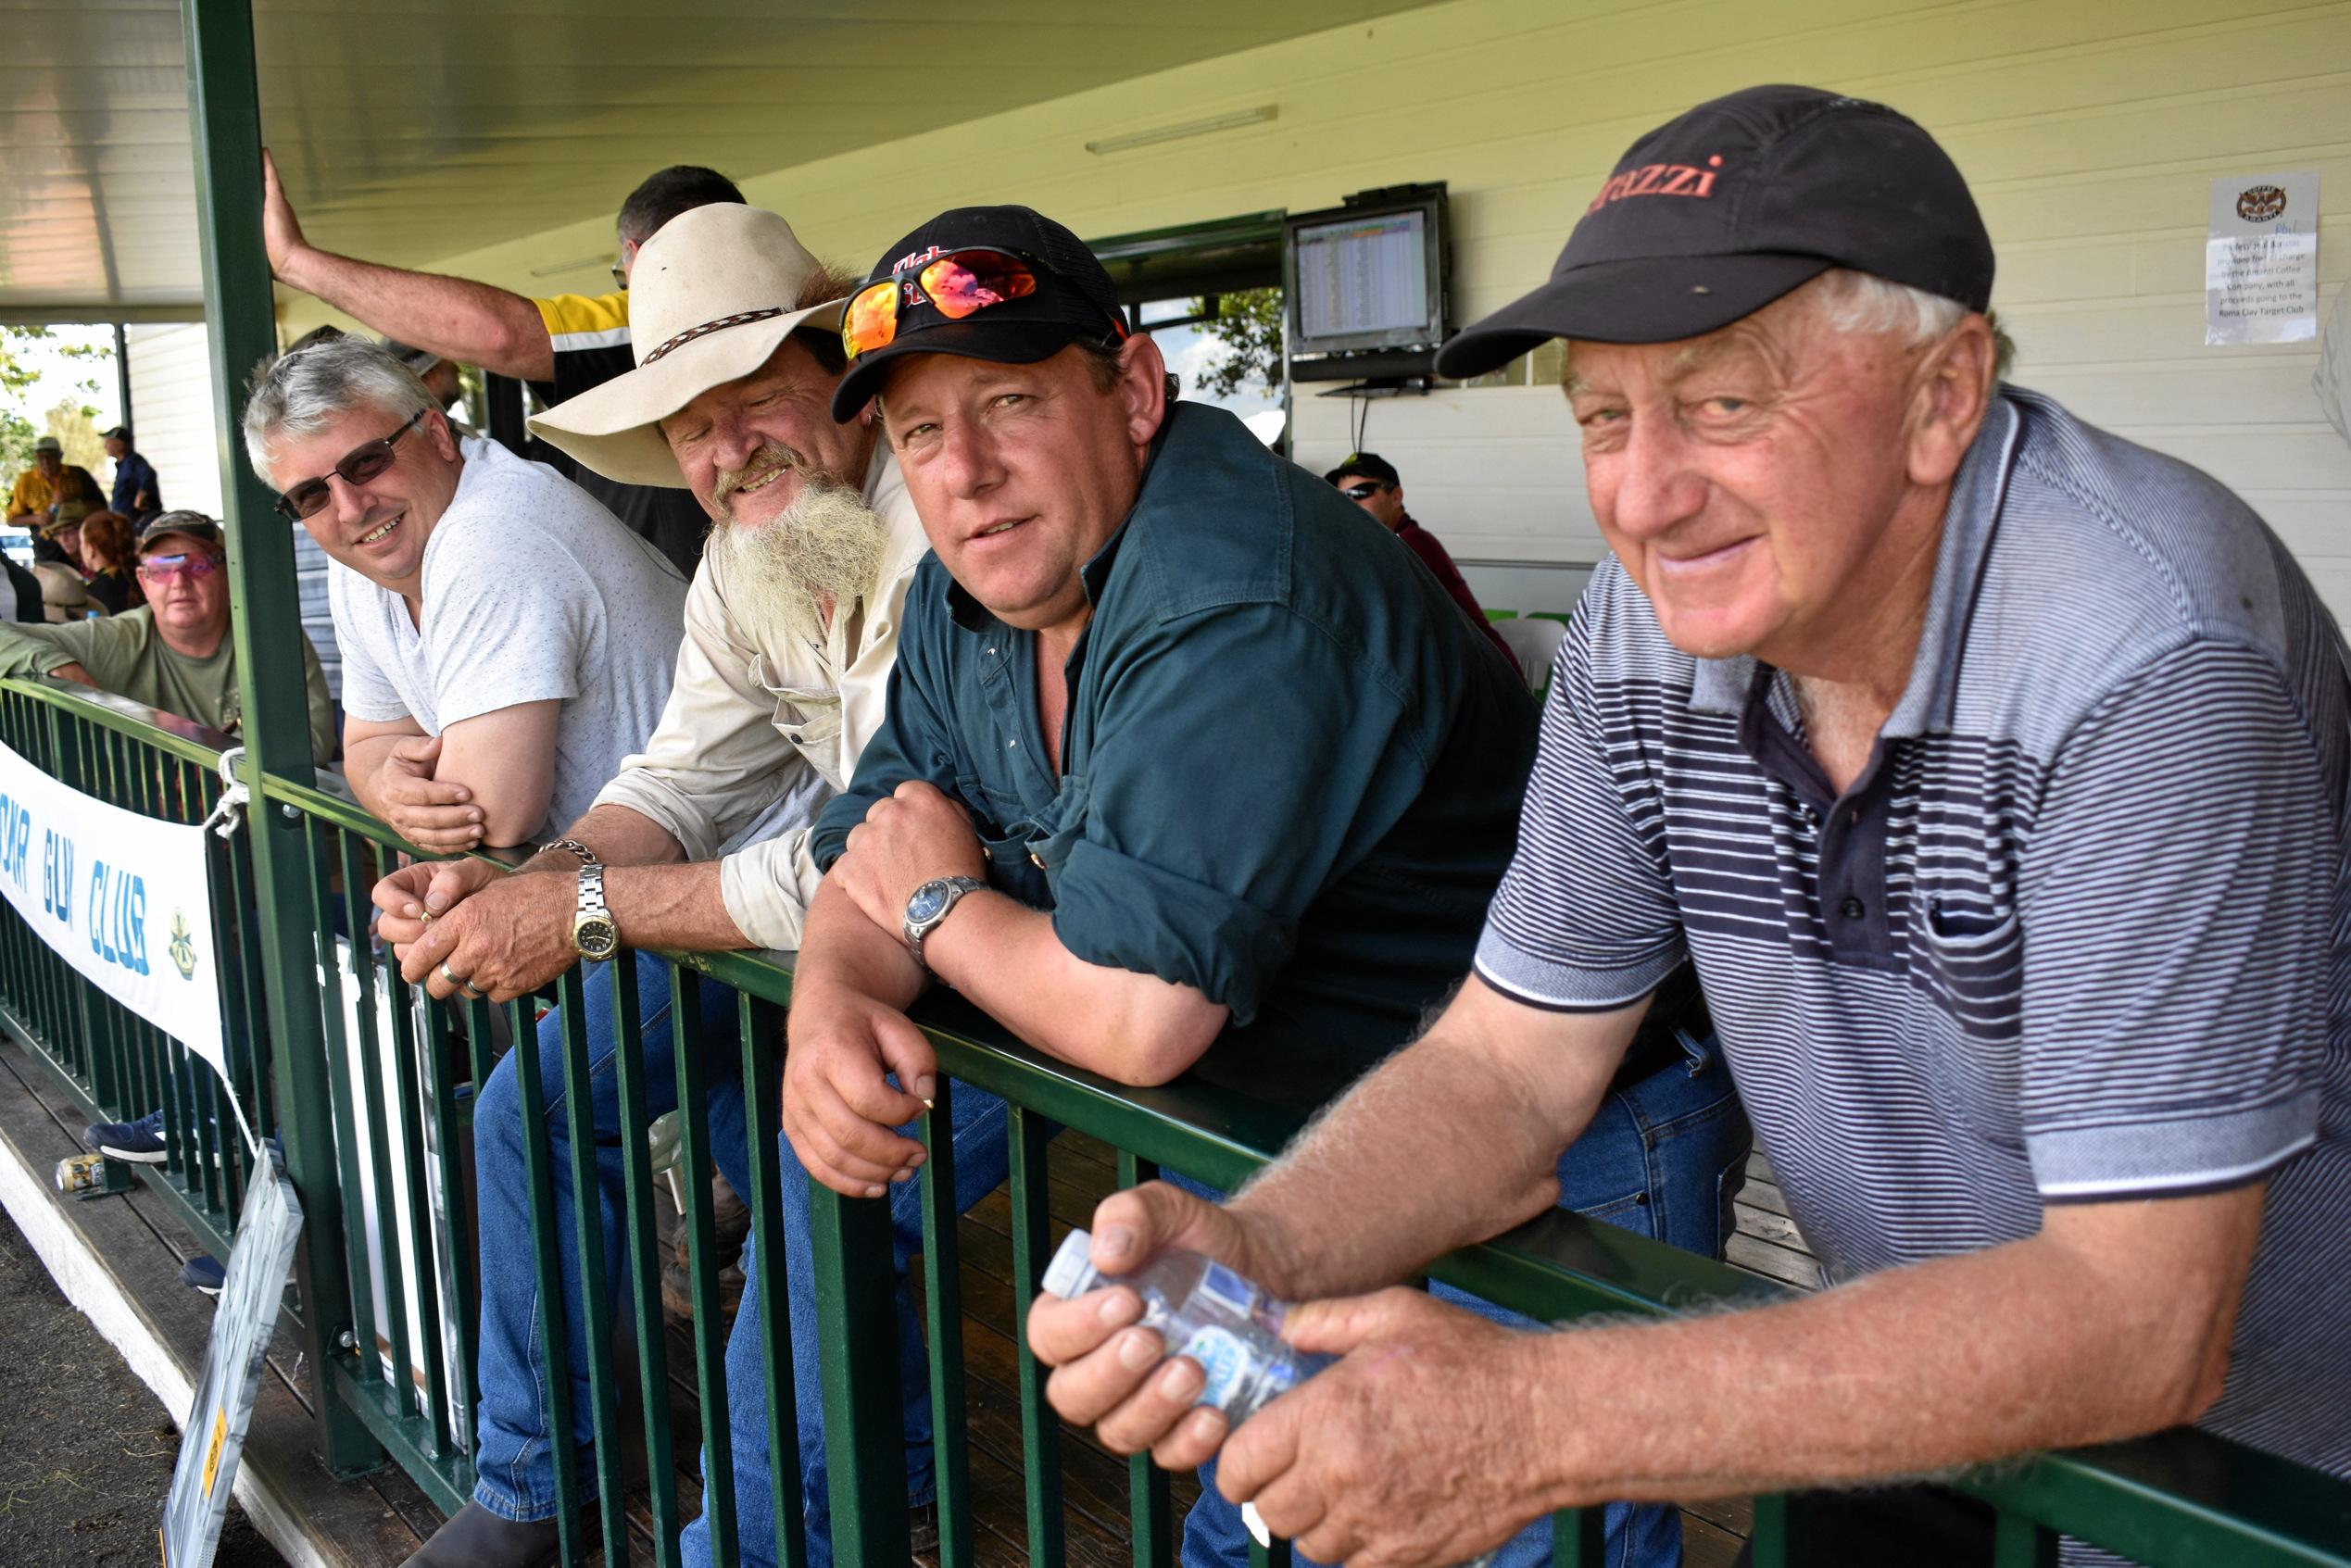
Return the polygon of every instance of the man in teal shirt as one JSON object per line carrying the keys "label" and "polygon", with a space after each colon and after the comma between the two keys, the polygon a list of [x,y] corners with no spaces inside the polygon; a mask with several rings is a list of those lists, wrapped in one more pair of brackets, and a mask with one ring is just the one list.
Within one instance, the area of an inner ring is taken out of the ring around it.
{"label": "man in teal shirt", "polygon": [[[1313,475],[1270,454],[1229,414],[1172,400],[1157,346],[1126,332],[1108,274],[1069,231],[1023,207],[947,212],[891,249],[844,315],[851,368],[834,398],[836,419],[860,418],[873,401],[935,551],[910,588],[888,717],[813,836],[826,877],[809,915],[789,1016],[784,1127],[809,1174],[856,1197],[896,1191],[905,1248],[920,1249],[911,1173],[922,1147],[897,1129],[939,1092],[932,1053],[903,1010],[936,976],[1038,1049],[1123,1084],[1160,1084],[1188,1071],[1314,1106],[1401,1044],[1468,970],[1488,902],[1511,855],[1534,737],[1533,706],[1514,671],[1377,523]],[[1002,1104],[953,1085],[959,1201],[986,1193],[1005,1169]],[[812,1309],[793,1302],[811,1562],[824,1518]],[[1234,1511],[1212,1497],[1188,1524],[1188,1562],[1245,1556]],[[1728,1102],[1721,1069],[1693,1075],[1666,1033],[1655,1057],[1701,1110]],[[1710,1182],[1745,1142],[1722,1116]],[[911,1387],[924,1385],[911,1314],[902,1338]],[[928,1423],[910,1410],[910,1453]]]}

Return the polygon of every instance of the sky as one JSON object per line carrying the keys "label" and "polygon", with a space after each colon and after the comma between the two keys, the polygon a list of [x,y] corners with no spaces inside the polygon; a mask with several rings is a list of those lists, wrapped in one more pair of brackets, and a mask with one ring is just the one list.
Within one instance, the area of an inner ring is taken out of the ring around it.
{"label": "sky", "polygon": [[[2,390],[0,399],[39,428],[48,409],[69,397],[96,406],[100,411],[95,421],[102,430],[119,422],[117,380],[112,360],[97,361],[68,358],[57,351],[62,345],[86,343],[112,347],[113,332],[109,325],[53,324],[54,339],[24,341],[0,338],[21,364],[42,372],[40,380],[12,399]],[[86,379],[98,383],[96,392],[84,391],[78,383]]]}

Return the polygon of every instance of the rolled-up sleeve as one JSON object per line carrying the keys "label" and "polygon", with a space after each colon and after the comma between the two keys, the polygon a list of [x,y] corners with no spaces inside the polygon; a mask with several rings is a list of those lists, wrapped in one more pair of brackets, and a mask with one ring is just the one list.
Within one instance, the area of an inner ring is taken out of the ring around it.
{"label": "rolled-up sleeve", "polygon": [[1072,955],[1094,964],[1155,974],[1229,1008],[1235,1026],[1253,1021],[1262,996],[1295,947],[1299,923],[1318,896],[1377,845],[1417,797],[1426,781],[1436,716],[1411,712],[1397,692],[1360,672],[1359,663],[1319,625],[1283,606],[1250,603],[1161,623],[1119,648],[1097,677],[1112,694],[1096,734],[1079,809],[1036,848],[1053,872],[1055,932]]}
{"label": "rolled-up sleeve", "polygon": [[[751,676],[756,651],[739,637],[707,562],[689,590],[675,678],[662,716],[644,752],[626,757],[619,773],[598,794],[596,804],[626,807],[658,824],[678,843],[687,860],[708,860],[787,793],[812,787],[813,773],[805,759],[776,732],[772,721],[774,700]],[[722,868],[722,886],[729,914],[755,945],[788,947],[797,944],[801,910],[800,874],[768,839],[729,855]]]}

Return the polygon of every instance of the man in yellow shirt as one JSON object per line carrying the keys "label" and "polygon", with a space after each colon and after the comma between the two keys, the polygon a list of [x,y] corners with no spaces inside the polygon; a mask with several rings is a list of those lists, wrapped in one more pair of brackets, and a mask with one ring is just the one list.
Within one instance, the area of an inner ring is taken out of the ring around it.
{"label": "man in yellow shirt", "polygon": [[10,521],[21,521],[41,513],[43,521],[52,508],[60,501],[84,501],[94,509],[104,508],[107,499],[94,477],[83,467],[65,464],[60,442],[53,435],[43,435],[34,444],[34,466],[19,474],[12,488],[6,514]]}

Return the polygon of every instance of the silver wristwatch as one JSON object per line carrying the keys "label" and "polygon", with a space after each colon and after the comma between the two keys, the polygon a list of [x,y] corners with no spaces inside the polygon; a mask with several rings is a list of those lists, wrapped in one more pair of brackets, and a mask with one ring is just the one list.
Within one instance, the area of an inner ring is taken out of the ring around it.
{"label": "silver wristwatch", "polygon": [[572,933],[574,947],[584,960],[601,960],[610,958],[620,946],[617,926],[605,904],[603,887],[605,867],[593,861],[579,873],[577,907]]}
{"label": "silver wristwatch", "polygon": [[942,922],[959,900],[970,892],[985,889],[988,885],[984,880],[958,874],[922,884],[909,898],[904,913],[902,930],[905,942],[918,963],[928,970],[923,952],[924,938]]}

